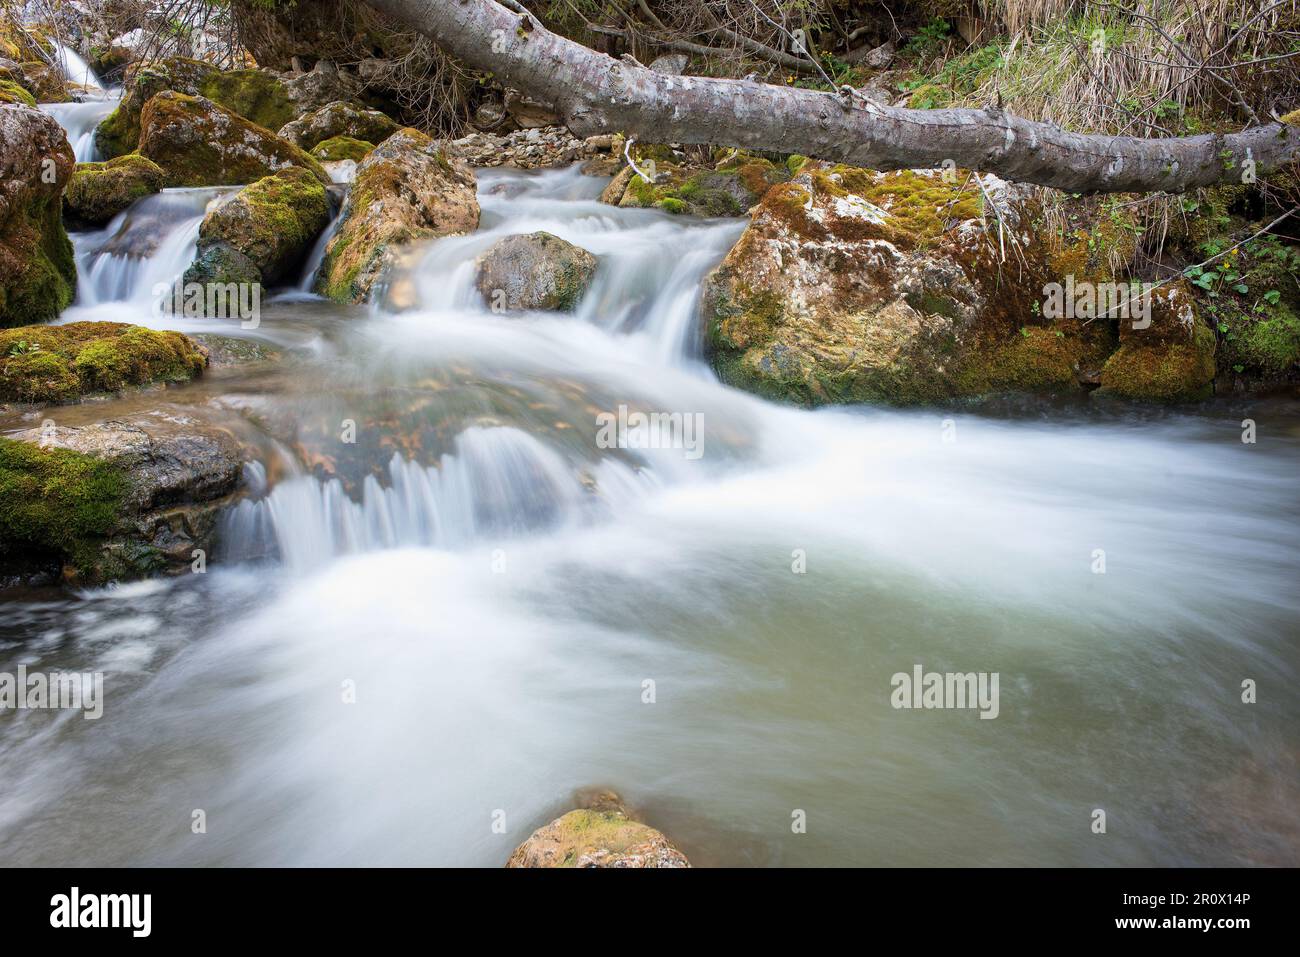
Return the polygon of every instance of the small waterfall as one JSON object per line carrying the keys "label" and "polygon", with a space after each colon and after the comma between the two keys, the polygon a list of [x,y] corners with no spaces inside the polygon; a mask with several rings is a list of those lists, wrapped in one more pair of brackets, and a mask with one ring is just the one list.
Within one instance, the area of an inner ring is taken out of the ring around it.
{"label": "small waterfall", "polygon": [[79,85],[89,90],[100,91],[104,89],[99,78],[85,60],[74,51],[56,41],[50,41],[54,51],[54,61],[69,83]]}
{"label": "small waterfall", "polygon": [[51,104],[42,104],[41,109],[53,116],[64,130],[78,162],[96,162],[104,158],[97,147],[94,134],[100,123],[116,108],[121,96],[121,90],[113,90],[100,97],[90,98],[82,102]]}
{"label": "small waterfall", "polygon": [[[489,312],[475,286],[476,258],[497,241],[509,235],[545,231],[592,252],[600,261],[598,272],[573,318],[628,338],[628,351],[647,361],[681,365],[694,364],[702,353],[696,313],[701,279],[738,239],[746,223],[741,219],[709,220],[675,216],[655,210],[622,209],[601,203],[596,199],[605,181],[582,175],[575,169],[543,176],[496,170],[479,170],[480,230],[469,236],[448,238],[434,242],[409,270],[389,278],[387,290],[412,290],[416,307],[437,312]],[[407,304],[394,295],[380,304],[389,308]]]}
{"label": "small waterfall", "polygon": [[[229,557],[239,560],[275,555],[295,570],[316,567],[338,555],[408,546],[460,547],[513,537],[576,520],[588,504],[603,500],[608,506],[627,501],[649,482],[629,467],[611,460],[602,464],[588,485],[558,453],[519,428],[471,426],[456,437],[454,452],[444,455],[436,467],[425,467],[394,454],[387,466],[386,486],[371,474],[362,482],[360,501],[352,501],[337,478],[323,482],[305,474],[279,483],[262,500],[246,500],[225,513],[221,539]],[[250,488],[258,487],[258,474],[245,474]],[[592,486],[602,495],[598,498],[589,494]]]}
{"label": "small waterfall", "polygon": [[327,226],[318,237],[306,259],[297,287],[297,293],[309,294],[314,292],[317,274],[323,261],[328,244],[336,232],[342,220],[342,214],[346,203],[340,203]]}
{"label": "small waterfall", "polygon": [[210,205],[235,191],[239,187],[171,188],[138,201],[110,222],[104,230],[72,234],[78,267],[77,306],[91,306],[114,302],[149,303],[156,285],[170,284],[181,275],[195,258],[199,227]]}

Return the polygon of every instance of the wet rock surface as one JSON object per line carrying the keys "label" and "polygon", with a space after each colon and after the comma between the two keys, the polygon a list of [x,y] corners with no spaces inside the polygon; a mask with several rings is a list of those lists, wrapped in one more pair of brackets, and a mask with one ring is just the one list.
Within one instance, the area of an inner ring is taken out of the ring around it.
{"label": "wet rock surface", "polygon": [[602,792],[587,800],[583,808],[571,811],[537,830],[514,851],[506,864],[507,868],[686,868],[691,866],[685,855],[661,832],[634,819],[620,797],[612,792]]}
{"label": "wet rock surface", "polygon": [[569,311],[575,307],[595,275],[598,260],[591,253],[545,231],[530,234],[511,236],[498,241],[479,259],[477,287],[491,308],[504,311],[533,310]]}
{"label": "wet rock surface", "polygon": [[364,302],[376,281],[395,260],[402,248],[413,242],[472,232],[478,226],[479,210],[473,173],[461,163],[449,157],[441,146],[417,130],[405,129],[389,137],[359,164],[340,226],[328,245],[320,273],[322,293],[338,301]]}
{"label": "wet rock surface", "polygon": [[21,325],[53,318],[72,300],[76,282],[72,247],[61,219],[61,195],[73,172],[75,160],[62,129],[50,115],[21,104],[0,104],[0,278],[0,327]]}

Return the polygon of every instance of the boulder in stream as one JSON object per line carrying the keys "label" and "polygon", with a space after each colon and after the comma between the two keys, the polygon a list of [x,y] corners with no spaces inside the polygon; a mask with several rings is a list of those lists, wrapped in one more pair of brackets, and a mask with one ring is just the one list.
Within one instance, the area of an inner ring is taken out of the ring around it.
{"label": "boulder in stream", "polygon": [[71,401],[93,393],[115,392],[128,387],[160,382],[183,382],[199,374],[206,365],[206,355],[200,347],[181,333],[112,322],[76,322],[59,325],[33,325],[0,330],[0,402],[53,403]]}
{"label": "boulder in stream", "polygon": [[154,96],[145,106],[141,118],[140,154],[158,164],[166,173],[168,186],[211,186],[249,183],[290,166],[304,167],[323,184],[331,182],[318,161],[295,145],[205,98],[167,91]]}
{"label": "boulder in stream", "polygon": [[510,236],[498,241],[481,256],[477,263],[477,287],[493,311],[545,310],[570,311],[575,307],[586,291],[596,271],[598,260],[591,253],[550,233],[540,231],[531,234]]}
{"label": "boulder in stream", "polygon": [[220,510],[231,502],[242,474],[243,450],[230,434],[178,412],[156,412],[76,426],[62,426],[53,420],[0,440],[0,487],[6,491],[0,506],[0,558],[8,567],[19,562],[27,573],[39,573],[52,564],[60,567],[65,580],[91,584],[189,570],[197,547],[209,554]]}
{"label": "boulder in stream", "polygon": [[71,222],[84,226],[102,226],[142,197],[156,193],[163,187],[166,175],[160,166],[137,153],[131,153],[103,162],[78,163],[63,197],[65,214]]}
{"label": "boulder in stream", "polygon": [[298,167],[290,167],[249,185],[208,212],[200,227],[197,259],[184,275],[185,283],[261,282],[269,285],[280,281],[292,270],[300,266],[316,238],[329,223],[330,205],[325,188],[310,172]]}
{"label": "boulder in stream", "polygon": [[[1213,375],[1212,336],[1205,336],[1189,297],[1160,293],[1153,303],[1153,326],[1170,334],[1133,333],[1132,324],[1045,309],[1045,292],[1053,282],[1102,282],[1112,278],[1088,233],[1048,241],[1033,193],[985,175],[980,185],[963,172],[908,170],[885,173],[801,160],[795,179],[768,190],[741,239],[705,282],[702,300],[704,332],[713,365],[725,382],[769,397],[809,405],[844,402],[924,403],[1010,392],[1082,393],[1100,381],[1105,392],[1132,398],[1179,399],[1200,396]],[[1131,233],[1117,227],[1118,243],[1133,242]]]}
{"label": "boulder in stream", "polygon": [[660,831],[633,819],[620,798],[612,792],[602,792],[580,809],[571,811],[538,829],[513,852],[506,864],[508,868],[689,868],[689,860]]}
{"label": "boulder in stream", "polygon": [[0,327],[17,326],[54,318],[72,299],[77,281],[72,246],[62,221],[60,197],[75,167],[75,158],[61,127],[50,115],[22,104],[0,104],[0,278]]}
{"label": "boulder in stream", "polygon": [[321,290],[327,297],[344,302],[364,302],[375,282],[395,260],[401,247],[413,242],[473,232],[478,226],[479,210],[473,173],[460,162],[452,159],[426,135],[414,129],[403,129],[380,144],[358,167],[339,227],[328,244],[320,273]]}

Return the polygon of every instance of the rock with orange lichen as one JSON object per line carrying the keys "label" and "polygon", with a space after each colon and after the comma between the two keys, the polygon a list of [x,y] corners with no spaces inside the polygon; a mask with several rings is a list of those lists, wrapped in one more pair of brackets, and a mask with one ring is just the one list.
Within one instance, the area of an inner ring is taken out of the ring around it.
{"label": "rock with orange lichen", "polygon": [[610,792],[602,792],[584,808],[571,811],[537,830],[515,850],[506,864],[507,868],[683,868],[690,867],[689,860],[661,832],[632,818],[618,796]]}

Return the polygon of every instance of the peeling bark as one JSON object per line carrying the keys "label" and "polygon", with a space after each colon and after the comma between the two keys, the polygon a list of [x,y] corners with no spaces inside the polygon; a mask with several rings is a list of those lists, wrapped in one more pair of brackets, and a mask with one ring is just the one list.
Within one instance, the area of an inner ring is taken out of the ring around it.
{"label": "peeling bark", "polygon": [[428,36],[448,54],[554,106],[579,136],[624,130],[641,141],[712,144],[799,154],[880,170],[941,167],[946,161],[1008,179],[1076,192],[1177,192],[1241,179],[1250,168],[1259,176],[1300,159],[1300,128],[1276,122],[1232,134],[1152,139],[1073,133],[996,110],[955,109],[917,110],[877,106],[857,98],[740,80],[666,76],[627,61],[618,61],[546,30],[534,17],[522,15],[492,0],[366,0],[372,6]]}

